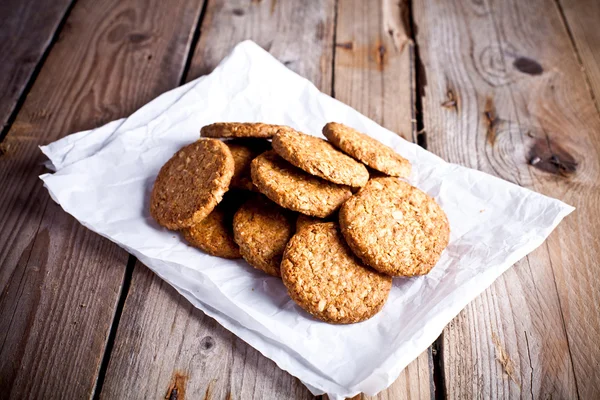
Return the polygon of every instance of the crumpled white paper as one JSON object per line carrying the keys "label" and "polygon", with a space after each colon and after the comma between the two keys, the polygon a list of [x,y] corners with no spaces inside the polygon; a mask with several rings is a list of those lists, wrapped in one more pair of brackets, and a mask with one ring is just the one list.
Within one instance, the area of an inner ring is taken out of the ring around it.
{"label": "crumpled white paper", "polygon": [[[230,55],[210,74],[160,96],[130,116],[93,130],[73,134],[41,148],[55,173],[40,176],[52,198],[85,226],[123,247],[175,288],[193,304],[300,380],[315,394],[328,393],[332,400],[362,392],[372,396],[392,384],[402,370],[437,338],[446,324],[509,267],[540,245],[563,218],[575,209],[571,206],[478,171],[451,164],[383,128],[348,106],[320,92],[312,83],[289,70],[253,42],[248,41],[238,44]],[[155,178],[161,166],[181,147],[198,139],[200,127],[217,121],[257,121],[289,125],[301,131],[320,136],[322,126],[329,121],[341,122],[369,134],[390,146],[411,161],[414,170],[409,182],[432,195],[447,213],[451,228],[451,239],[438,264],[427,276],[408,279],[395,278],[389,299],[382,312],[366,322],[344,326],[332,325],[315,320],[302,311],[290,300],[281,281],[255,270],[242,261],[232,261],[209,256],[187,245],[180,236],[157,225],[149,215],[148,198]]]}

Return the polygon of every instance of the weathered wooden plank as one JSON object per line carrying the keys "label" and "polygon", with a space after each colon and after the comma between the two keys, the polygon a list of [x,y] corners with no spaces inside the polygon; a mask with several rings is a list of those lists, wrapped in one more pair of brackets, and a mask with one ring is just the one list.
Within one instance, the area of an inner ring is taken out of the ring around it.
{"label": "weathered wooden plank", "polygon": [[131,399],[171,398],[208,399],[245,399],[262,398],[285,399],[306,399],[313,398],[301,382],[279,369],[275,363],[265,357],[196,308],[142,264],[137,264],[135,269],[103,388],[100,398],[109,399],[124,397]]}
{"label": "weathered wooden plank", "polygon": [[38,145],[57,139],[66,133],[92,127],[128,114],[157,95],[179,83],[191,39],[202,4],[190,0],[173,7],[161,1],[123,0],[81,0],[75,6],[4,142],[8,151],[0,156],[0,201],[2,205],[0,212],[0,321],[0,392],[3,398],[84,398],[92,395],[122,283],[128,255],[112,243],[86,230],[51,201],[37,176],[44,172]]}
{"label": "weathered wooden plank", "polygon": [[449,397],[503,398],[507,397],[560,398],[597,398],[600,394],[600,383],[597,372],[600,350],[593,344],[600,335],[600,317],[598,309],[600,282],[596,266],[600,253],[597,238],[600,234],[598,226],[599,177],[600,121],[567,33],[554,3],[546,0],[473,2],[457,0],[441,2],[432,1],[416,2],[414,12],[418,43],[426,80],[423,101],[423,115],[429,149],[450,161],[479,169],[563,200],[578,207],[576,213],[565,220],[542,246],[510,270],[459,315],[444,332],[443,354],[446,390]]}
{"label": "weathered wooden plank", "polygon": [[50,46],[55,33],[73,1],[74,0],[5,0],[0,3],[0,19],[1,23],[0,36],[0,86],[0,132],[4,131],[5,127],[19,100],[22,96],[37,66],[42,60],[44,54]]}
{"label": "weathered wooden plank", "polygon": [[415,96],[413,66],[413,46],[408,25],[408,9],[405,1],[400,2],[389,0],[383,1],[375,7],[368,2],[340,0],[338,7],[337,29],[336,33],[335,78],[334,93],[336,97],[387,128],[410,140],[415,136]]}
{"label": "weathered wooden plank", "polygon": [[323,92],[331,93],[332,71],[334,8],[334,0],[321,0],[307,4],[299,4],[293,1],[259,0],[250,1],[236,0],[234,1],[216,1],[207,8],[200,38],[190,69],[188,80],[209,73],[231,50],[236,44],[245,39],[251,39],[275,56],[289,68],[310,80]]}
{"label": "weathered wooden plank", "polygon": [[[129,295],[125,304],[101,396],[107,399],[118,397],[125,393],[128,398],[139,399],[168,397],[185,392],[186,398],[241,399],[265,398],[282,399],[312,398],[311,394],[299,381],[277,367],[275,363],[265,357],[195,308],[138,262],[135,268]],[[331,86],[331,62],[333,41],[334,0],[322,0],[304,4],[293,1],[237,1],[210,1],[207,6],[200,37],[190,68],[188,80],[210,72],[239,41],[252,39],[294,70],[317,84],[323,90],[329,93]]]}
{"label": "weathered wooden plank", "polygon": [[[414,69],[414,47],[410,35],[407,2],[386,0],[376,4],[359,0],[339,0],[336,32],[336,47],[334,73],[334,89],[335,97],[366,115],[385,127],[399,134],[409,140],[416,140]],[[362,395],[356,397],[364,399],[418,399],[433,397],[433,373],[430,369],[430,351],[426,351],[403,371],[395,383],[386,390],[373,397]]]}
{"label": "weathered wooden plank", "polygon": [[600,109],[600,29],[598,29],[598,23],[600,20],[600,2],[593,0],[561,0],[557,2],[562,6],[568,29],[574,41],[575,48],[582,63],[592,91],[597,108]]}
{"label": "weathered wooden plank", "polygon": [[396,381],[386,389],[374,396],[369,396],[362,394],[353,397],[352,400],[393,400],[416,399],[433,399],[435,395],[434,391],[431,360],[431,348],[424,352],[410,364],[402,372]]}

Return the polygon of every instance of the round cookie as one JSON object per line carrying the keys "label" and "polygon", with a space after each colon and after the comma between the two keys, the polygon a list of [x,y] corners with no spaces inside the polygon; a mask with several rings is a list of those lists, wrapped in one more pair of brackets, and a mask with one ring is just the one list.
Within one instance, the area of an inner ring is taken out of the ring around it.
{"label": "round cookie", "polygon": [[253,160],[251,166],[251,174],[254,185],[264,194],[280,206],[308,215],[323,218],[331,214],[346,200],[353,194],[348,187],[335,184],[310,175],[286,162],[273,151],[267,151]]}
{"label": "round cookie", "polygon": [[366,264],[383,273],[393,276],[411,276],[427,274],[438,261],[449,240],[450,229],[446,215],[435,200],[422,191],[397,178],[386,177],[373,179],[357,194],[348,200],[340,209],[339,219],[342,232],[349,246]]}
{"label": "round cookie", "polygon": [[222,202],[205,218],[198,223],[181,231],[187,242],[193,246],[198,248],[211,255],[223,258],[234,259],[241,258],[239,247],[234,241],[232,225],[233,214],[235,210],[230,207],[224,206]]}
{"label": "round cookie", "polygon": [[276,125],[260,123],[229,123],[222,122],[218,123],[214,123],[201,128],[201,136],[212,138],[272,138],[278,131],[290,129],[289,127],[281,125]]}
{"label": "round cookie", "polygon": [[323,131],[324,136],[334,145],[349,155],[370,167],[391,176],[404,177],[408,177],[411,172],[411,166],[410,162],[398,154],[391,148],[365,134],[359,132],[354,129],[339,123],[331,122],[324,126]]}
{"label": "round cookie", "polygon": [[213,139],[203,139],[181,148],[161,169],[154,184],[150,200],[150,214],[161,225],[170,229],[179,229],[188,227],[198,223],[208,215],[222,199],[223,195],[228,189],[234,170],[234,160],[229,148],[221,141]]}
{"label": "round cookie", "polygon": [[317,318],[329,323],[344,324],[359,322],[370,318],[381,310],[387,299],[392,285],[392,278],[379,273],[365,266],[351,251],[346,244],[336,223],[331,222],[311,225],[300,231],[291,239],[286,248],[281,265],[282,280],[291,298],[302,308]]}
{"label": "round cookie", "polygon": [[242,257],[252,266],[274,276],[280,276],[280,265],[285,246],[294,233],[294,217],[291,212],[282,208],[260,195],[246,202],[235,214],[233,222],[234,239],[239,246]]}
{"label": "round cookie", "polygon": [[322,139],[292,130],[285,130],[277,133],[273,138],[272,145],[277,154],[295,166],[311,174],[334,183],[355,187],[363,187],[369,179],[369,173],[364,165],[336,149],[333,145]]}
{"label": "round cookie", "polygon": [[225,142],[231,151],[234,161],[234,173],[230,185],[231,188],[246,190],[251,191],[255,190],[250,174],[250,165],[252,160],[257,156],[270,148],[270,144],[268,141],[260,139],[236,139]]}

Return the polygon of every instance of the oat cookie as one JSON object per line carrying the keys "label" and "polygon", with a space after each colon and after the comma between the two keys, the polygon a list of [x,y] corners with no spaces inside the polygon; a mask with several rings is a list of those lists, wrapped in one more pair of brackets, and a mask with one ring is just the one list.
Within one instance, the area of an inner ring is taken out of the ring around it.
{"label": "oat cookie", "polygon": [[252,266],[274,276],[280,276],[280,264],[285,246],[294,233],[294,217],[293,213],[280,207],[260,194],[243,204],[234,216],[233,226],[235,242],[240,246],[240,252],[243,258]]}
{"label": "oat cookie", "polygon": [[308,216],[304,214],[298,214],[296,222],[296,232],[297,232],[304,228],[315,224],[327,222],[327,220],[319,218]]}
{"label": "oat cookie", "polygon": [[179,150],[161,169],[154,184],[150,201],[150,212],[153,218],[161,225],[170,229],[179,229],[191,226],[198,223],[208,215],[222,199],[223,195],[228,189],[234,170],[234,159],[229,149],[222,141],[211,139],[203,139],[186,146]]}
{"label": "oat cookie", "polygon": [[303,214],[297,214],[296,225],[296,232],[305,227],[318,223],[337,222],[339,218],[338,219],[338,214],[339,213],[335,212],[325,218],[321,218],[313,217]]}
{"label": "oat cookie", "polygon": [[427,274],[438,261],[442,252],[448,243],[450,230],[446,215],[435,200],[422,191],[397,178],[386,177],[373,179],[357,194],[348,200],[340,209],[339,218],[342,232],[349,246],[366,264],[383,273],[394,276],[411,276]]}
{"label": "oat cookie", "polygon": [[354,129],[339,123],[331,122],[324,126],[323,131],[324,136],[334,145],[349,155],[370,167],[391,176],[404,177],[408,177],[411,172],[411,166],[410,162],[395,152],[394,150],[373,138]]}
{"label": "oat cookie", "polygon": [[278,131],[290,129],[289,127],[281,125],[276,125],[261,123],[228,123],[222,122],[220,123],[214,123],[201,128],[201,136],[205,137],[216,138],[272,138]]}
{"label": "oat cookie", "polygon": [[292,130],[285,130],[277,133],[273,138],[272,145],[277,154],[292,164],[308,173],[338,184],[356,187],[363,187],[369,179],[369,174],[365,166],[338,150],[328,142],[322,139]]}
{"label": "oat cookie", "polygon": [[225,142],[229,148],[232,154],[235,163],[234,172],[230,185],[231,188],[247,190],[250,191],[255,190],[250,175],[250,165],[252,160],[257,156],[271,147],[268,141],[261,139],[235,139]]}
{"label": "oat cookie", "polygon": [[280,206],[308,215],[323,218],[334,212],[352,193],[348,187],[335,184],[310,175],[288,163],[277,155],[274,151],[269,151],[262,154],[253,160],[251,166],[251,174],[254,185],[263,193]]}
{"label": "oat cookie", "polygon": [[184,228],[181,232],[188,243],[198,248],[211,255],[223,258],[234,259],[241,258],[239,247],[234,240],[232,222],[236,207],[228,202],[226,197],[208,216],[198,223],[188,228]]}
{"label": "oat cookie", "polygon": [[299,306],[317,318],[329,323],[346,324],[367,320],[381,310],[387,299],[392,285],[392,278],[379,273],[365,266],[351,251],[346,244],[336,223],[331,222],[312,225],[300,231],[291,239],[286,248],[281,265],[282,278],[290,296]]}

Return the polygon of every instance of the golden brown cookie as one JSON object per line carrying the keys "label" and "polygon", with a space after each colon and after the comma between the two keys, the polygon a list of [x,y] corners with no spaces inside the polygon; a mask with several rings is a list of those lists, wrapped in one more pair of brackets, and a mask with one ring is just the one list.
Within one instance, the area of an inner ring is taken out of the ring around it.
{"label": "golden brown cookie", "polygon": [[365,166],[338,150],[325,140],[289,129],[278,132],[273,138],[272,145],[277,154],[295,166],[310,174],[335,183],[355,187],[363,187],[369,179],[369,174]]}
{"label": "golden brown cookie", "polygon": [[213,138],[271,138],[280,130],[292,129],[282,125],[276,125],[260,123],[228,123],[222,122],[220,123],[214,123],[201,128],[201,136]]}
{"label": "golden brown cookie", "polygon": [[257,196],[247,201],[235,214],[233,224],[235,242],[240,246],[240,252],[243,258],[252,266],[274,276],[280,276],[280,265],[283,252],[287,243],[294,233],[294,217],[293,213],[280,207],[261,195]]}
{"label": "golden brown cookie", "polygon": [[263,193],[276,203],[283,207],[305,214],[322,218],[326,217],[335,211],[352,193],[348,187],[334,184],[308,174],[286,162],[273,151],[269,151],[262,154],[253,160],[251,166],[251,174],[254,185]]}
{"label": "golden brown cookie", "polygon": [[241,258],[239,247],[234,241],[232,224],[233,216],[236,210],[235,208],[226,206],[223,201],[205,218],[197,224],[194,225],[181,231],[185,239],[193,246],[198,248],[211,255],[223,258],[234,259]]}
{"label": "golden brown cookie", "polygon": [[411,166],[410,162],[398,154],[391,148],[365,134],[361,133],[354,129],[339,123],[331,122],[324,126],[323,131],[324,136],[334,145],[349,155],[370,167],[391,176],[408,177],[411,172]]}
{"label": "golden brown cookie", "polygon": [[179,150],[161,169],[154,184],[150,201],[150,212],[153,218],[161,225],[170,229],[179,229],[191,226],[198,223],[208,215],[222,199],[223,195],[228,189],[234,170],[234,160],[229,148],[221,141],[213,139],[203,139],[186,146]]}
{"label": "golden brown cookie", "polygon": [[296,222],[296,232],[297,232],[306,227],[312,225],[327,222],[326,220],[319,218],[308,216],[304,214],[298,214],[298,216]]}
{"label": "golden brown cookie", "polygon": [[301,230],[291,239],[286,248],[281,265],[282,278],[290,296],[299,306],[317,318],[329,323],[344,324],[359,322],[370,318],[381,310],[387,299],[392,285],[392,278],[379,273],[365,266],[351,251],[346,244],[336,223],[331,222],[312,225]]}
{"label": "golden brown cookie", "polygon": [[268,141],[261,139],[236,139],[225,142],[231,151],[235,164],[234,173],[230,185],[231,188],[247,190],[250,191],[255,190],[250,175],[250,165],[252,160],[257,156],[271,147]]}
{"label": "golden brown cookie", "polygon": [[296,232],[305,227],[318,223],[337,222],[339,220],[337,211],[325,218],[321,218],[313,217],[303,214],[298,214],[296,222]]}
{"label": "golden brown cookie", "polygon": [[449,240],[450,229],[446,215],[435,200],[422,191],[397,178],[386,177],[373,179],[357,194],[348,200],[340,209],[339,218],[342,232],[349,246],[366,264],[383,273],[394,276],[411,276],[427,274],[438,261]]}

